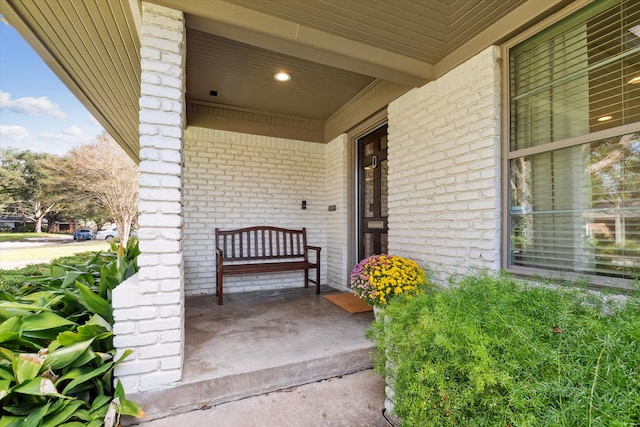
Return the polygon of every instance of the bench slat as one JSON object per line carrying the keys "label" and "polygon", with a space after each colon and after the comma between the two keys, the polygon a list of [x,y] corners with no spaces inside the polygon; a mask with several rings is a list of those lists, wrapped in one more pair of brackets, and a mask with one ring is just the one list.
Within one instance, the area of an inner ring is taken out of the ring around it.
{"label": "bench slat", "polygon": [[240,264],[224,265],[224,274],[229,275],[234,275],[254,273],[287,271],[300,270],[311,268],[315,268],[315,264],[304,261],[296,261],[292,262],[263,263],[251,264]]}

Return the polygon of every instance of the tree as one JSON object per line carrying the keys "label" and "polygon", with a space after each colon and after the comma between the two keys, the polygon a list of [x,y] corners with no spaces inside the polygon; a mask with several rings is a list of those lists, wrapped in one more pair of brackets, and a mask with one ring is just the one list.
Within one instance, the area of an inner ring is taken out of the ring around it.
{"label": "tree", "polygon": [[82,190],[87,197],[93,197],[108,213],[115,223],[120,235],[121,245],[126,247],[132,226],[136,221],[138,213],[138,182],[139,172],[136,164],[107,133],[103,132],[90,144],[74,148],[67,155],[72,179],[76,186]]}
{"label": "tree", "polygon": [[46,162],[55,162],[59,157],[51,154],[37,153],[29,151],[19,151],[10,148],[0,150],[0,203],[9,206],[26,218],[35,222],[35,233],[41,233],[42,219],[60,202],[60,194],[52,190],[52,171],[44,166]]}
{"label": "tree", "polygon": [[593,199],[594,207],[601,209],[612,208],[615,224],[615,244],[622,246],[626,244],[625,208],[633,207],[638,199],[640,186],[640,133],[633,133],[618,137],[605,139],[593,145],[590,154],[591,163],[586,169],[584,173],[591,176],[591,183],[593,190]]}
{"label": "tree", "polygon": [[109,213],[104,209],[94,195],[86,191],[82,182],[78,182],[77,173],[74,169],[77,165],[72,164],[68,157],[47,158],[42,161],[42,166],[47,172],[50,178],[48,187],[51,192],[60,195],[60,199],[53,210],[46,216],[54,221],[64,219],[75,222],[80,219],[85,220],[94,221],[99,230],[107,221],[111,220]]}

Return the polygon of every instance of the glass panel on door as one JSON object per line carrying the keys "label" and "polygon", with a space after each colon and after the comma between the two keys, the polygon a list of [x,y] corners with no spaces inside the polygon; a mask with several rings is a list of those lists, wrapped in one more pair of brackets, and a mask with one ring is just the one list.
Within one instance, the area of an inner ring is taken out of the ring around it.
{"label": "glass panel on door", "polygon": [[359,206],[359,224],[358,261],[374,254],[387,253],[388,249],[387,239],[388,227],[388,188],[387,133],[386,124],[358,140],[359,188],[358,194]]}

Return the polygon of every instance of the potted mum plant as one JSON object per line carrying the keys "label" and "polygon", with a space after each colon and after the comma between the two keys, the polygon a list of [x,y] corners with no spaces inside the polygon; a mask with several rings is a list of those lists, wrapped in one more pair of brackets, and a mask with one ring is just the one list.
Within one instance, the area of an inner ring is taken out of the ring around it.
{"label": "potted mum plant", "polygon": [[[382,255],[373,255],[364,259],[355,266],[350,275],[350,282],[349,287],[363,300],[372,306],[377,320],[383,320],[386,325],[387,320],[381,312],[391,299],[410,298],[425,292],[429,286],[425,271],[414,261],[394,255],[380,254]],[[387,358],[386,363],[385,380],[387,384],[385,388],[385,409],[392,417],[395,404],[393,387],[395,375],[395,368]]]}
{"label": "potted mum plant", "polygon": [[371,256],[362,260],[355,266],[350,275],[350,286],[361,299],[374,307],[379,309],[387,305],[390,300],[396,298],[409,298],[423,293],[429,286],[425,271],[414,261],[394,255],[381,254]]}

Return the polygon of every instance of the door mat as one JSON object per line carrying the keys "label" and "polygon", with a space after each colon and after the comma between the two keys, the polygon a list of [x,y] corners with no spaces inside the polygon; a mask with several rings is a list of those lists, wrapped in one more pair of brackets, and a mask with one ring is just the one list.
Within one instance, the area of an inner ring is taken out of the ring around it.
{"label": "door mat", "polygon": [[337,294],[332,294],[324,295],[324,298],[337,305],[348,312],[352,314],[367,312],[373,310],[372,307],[362,300],[356,295],[351,293],[339,293]]}

